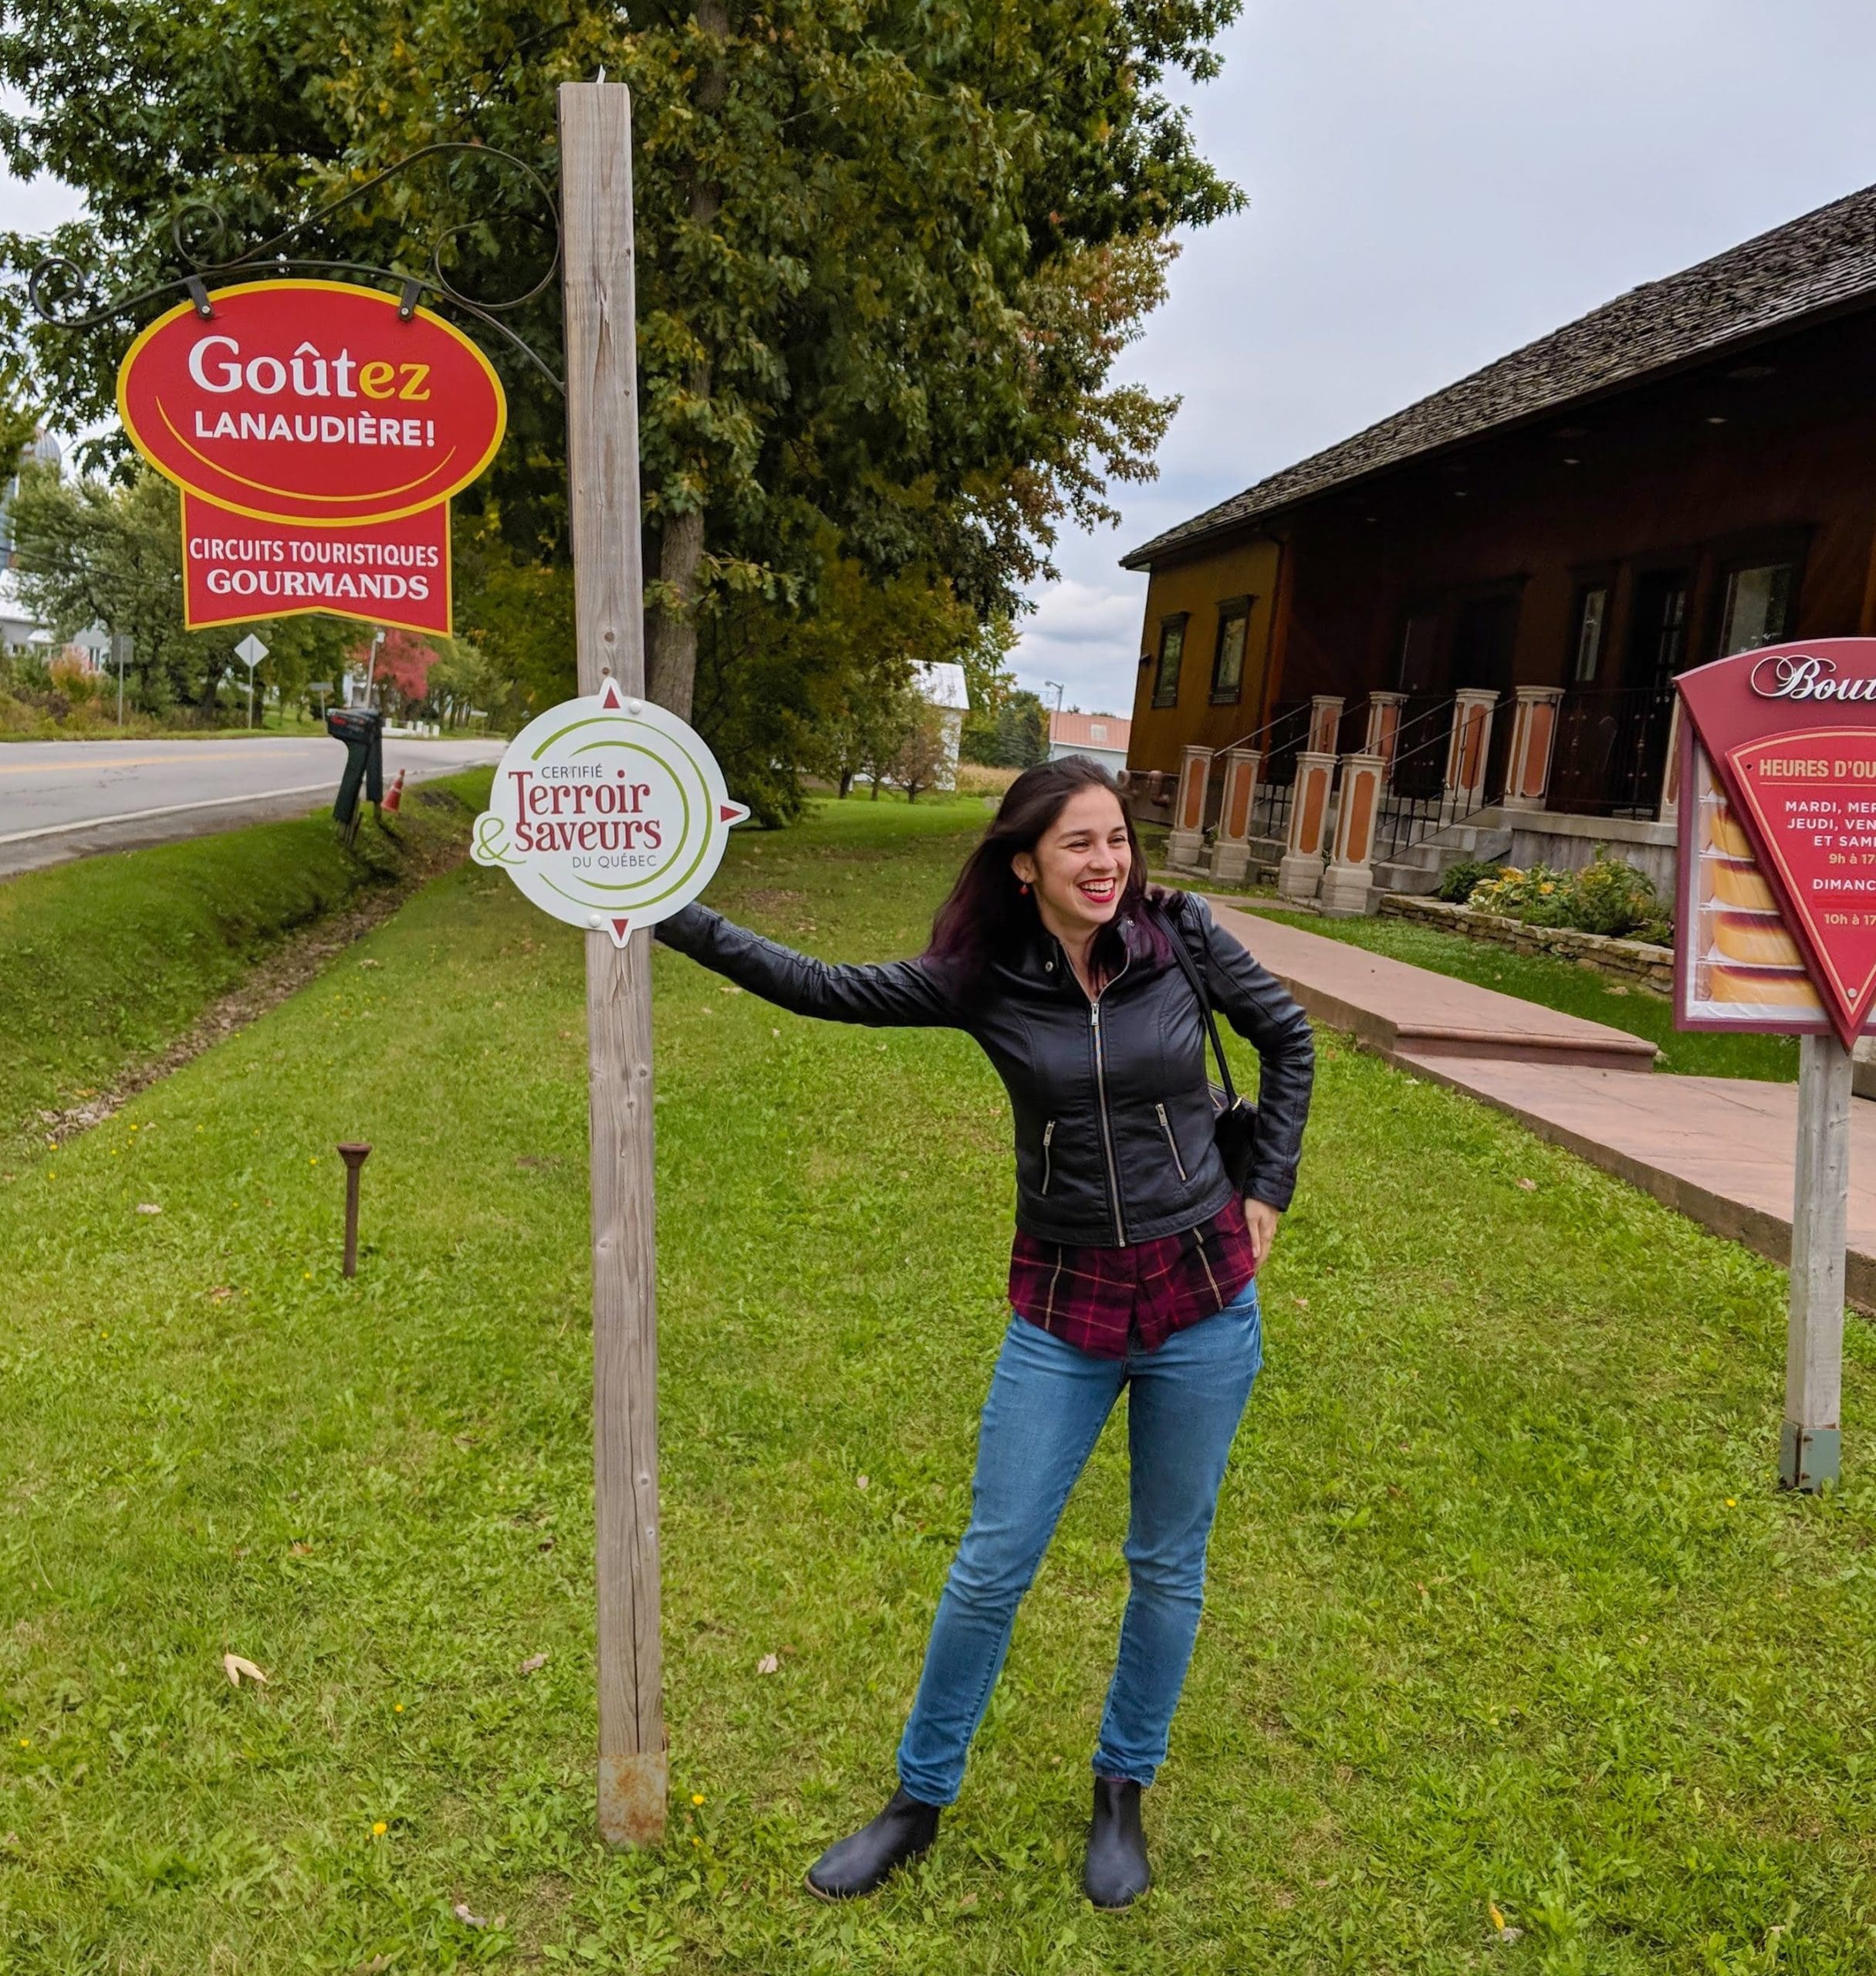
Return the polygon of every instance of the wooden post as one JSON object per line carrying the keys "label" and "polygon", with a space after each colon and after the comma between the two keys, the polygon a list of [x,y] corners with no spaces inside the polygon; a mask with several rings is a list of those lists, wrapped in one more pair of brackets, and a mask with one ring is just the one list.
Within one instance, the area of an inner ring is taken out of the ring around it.
{"label": "wooden post", "polygon": [[1786,1392],[1780,1467],[1780,1485],[1811,1492],[1838,1480],[1840,1471],[1840,1408],[1847,1208],[1851,1057],[1833,1033],[1802,1036],[1788,1314]]}
{"label": "wooden post", "polygon": [[[614,1846],[654,1845],[664,1836],[668,1766],[662,1717],[658,1532],[650,933],[640,929],[620,948],[603,930],[586,933],[593,1280],[599,1753],[598,1817],[601,1838]],[[609,672],[629,698],[644,694],[629,94],[623,84],[567,83],[559,89],[569,462],[579,692],[596,695]]]}

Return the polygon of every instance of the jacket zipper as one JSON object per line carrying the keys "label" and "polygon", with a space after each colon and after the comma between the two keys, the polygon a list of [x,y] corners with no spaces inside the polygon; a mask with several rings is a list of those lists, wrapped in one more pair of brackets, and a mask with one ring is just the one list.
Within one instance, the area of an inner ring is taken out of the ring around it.
{"label": "jacket zipper", "polygon": [[1180,1157],[1176,1142],[1170,1125],[1164,1105],[1162,1102],[1155,1104],[1155,1110],[1167,1139],[1179,1177],[1182,1183],[1186,1183],[1188,1178]]}
{"label": "jacket zipper", "polygon": [[[1104,985],[1103,990],[1090,996],[1090,1030],[1097,1082],[1098,1111],[1117,1242],[1122,1247],[1127,1246],[1127,1238],[1122,1212],[1110,1124],[1106,1099],[1104,1055],[1100,1024],[1100,998],[1111,981]],[[1131,963],[1130,953],[1114,978],[1117,981]]]}
{"label": "jacket zipper", "polygon": [[1042,1141],[1044,1164],[1041,1193],[1046,1196],[1049,1190],[1052,1174],[1051,1145],[1056,1121],[1051,1119],[1046,1122]]}

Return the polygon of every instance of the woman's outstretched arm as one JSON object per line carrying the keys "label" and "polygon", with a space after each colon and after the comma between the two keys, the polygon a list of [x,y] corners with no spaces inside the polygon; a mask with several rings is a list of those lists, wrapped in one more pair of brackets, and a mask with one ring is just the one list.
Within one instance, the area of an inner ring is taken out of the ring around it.
{"label": "woman's outstretched arm", "polygon": [[1202,897],[1185,894],[1187,912],[1195,912],[1202,933],[1207,988],[1216,1009],[1258,1051],[1260,1064],[1256,1163],[1246,1195],[1279,1210],[1287,1208],[1293,1193],[1313,1086],[1314,1059],[1313,1034],[1306,1016],[1286,990],[1232,935],[1218,925]]}
{"label": "woman's outstretched arm", "polygon": [[878,1027],[963,1027],[962,1017],[938,975],[918,959],[871,964],[830,964],[761,936],[695,902],[654,928],[656,938],[765,999],[799,1014]]}

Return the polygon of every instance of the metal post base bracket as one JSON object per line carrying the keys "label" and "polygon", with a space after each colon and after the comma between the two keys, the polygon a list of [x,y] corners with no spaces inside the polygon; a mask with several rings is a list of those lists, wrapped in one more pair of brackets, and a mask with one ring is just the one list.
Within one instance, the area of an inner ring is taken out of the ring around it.
{"label": "metal post base bracket", "polygon": [[1802,1426],[1788,1420],[1783,1424],[1780,1468],[1780,1487],[1817,1494],[1827,1486],[1835,1486],[1841,1480],[1841,1429]]}
{"label": "metal post base bracket", "polygon": [[668,1753],[657,1752],[600,1756],[598,1768],[598,1820],[602,1841],[614,1849],[656,1847],[664,1836],[668,1785]]}

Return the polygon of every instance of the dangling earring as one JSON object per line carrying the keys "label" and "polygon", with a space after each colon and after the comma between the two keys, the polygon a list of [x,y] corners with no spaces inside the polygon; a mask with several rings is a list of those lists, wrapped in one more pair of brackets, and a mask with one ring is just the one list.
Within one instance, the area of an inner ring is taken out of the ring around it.
{"label": "dangling earring", "polygon": [[1020,894],[1027,895],[1030,889],[1028,881],[1019,881],[1019,889]]}

